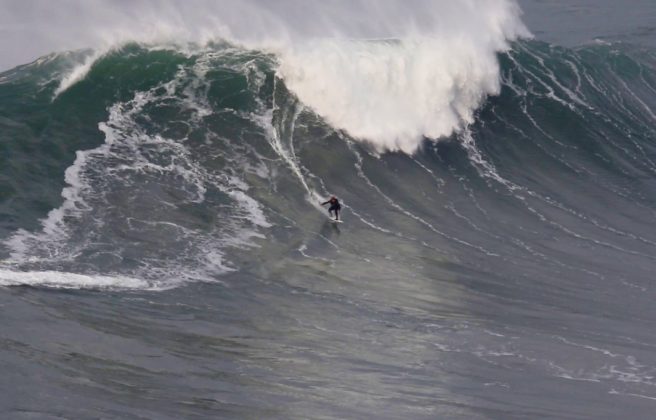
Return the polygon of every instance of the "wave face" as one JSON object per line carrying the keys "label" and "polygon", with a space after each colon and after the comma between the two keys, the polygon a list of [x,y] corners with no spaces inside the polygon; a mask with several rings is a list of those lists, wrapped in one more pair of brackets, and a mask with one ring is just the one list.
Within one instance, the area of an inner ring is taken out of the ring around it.
{"label": "wave face", "polygon": [[[218,313],[214,332],[198,330],[167,344],[165,329],[152,340],[170,350],[166,361],[181,367],[220,351],[226,366],[192,386],[197,398],[209,398],[216,386],[242,390],[200,406],[162,400],[162,410],[185,417],[221,411],[236,416],[270,413],[282,417],[329,415],[356,417],[377,412],[391,418],[552,416],[571,417],[646,410],[654,398],[653,275],[655,267],[656,77],[654,52],[621,45],[592,45],[572,51],[533,41],[515,42],[509,50],[498,44],[483,53],[464,44],[458,59],[428,44],[399,41],[336,41],[280,54],[218,42],[184,52],[130,44],[97,58],[90,52],[53,55],[0,75],[0,229],[5,260],[0,267],[0,284],[139,292],[176,312],[175,301],[202,318],[201,300]],[[331,224],[317,202],[332,193],[344,201],[343,225]],[[80,79],[55,96],[62,80],[91,56],[94,62]],[[115,302],[136,318],[154,310],[120,299]],[[93,323],[112,313],[100,294]],[[144,332],[125,327],[120,336],[131,340]],[[292,403],[282,409],[266,402],[281,399]],[[231,342],[210,341],[209,335],[230,337]],[[138,385],[148,374],[143,372],[131,378]],[[239,383],[239,372],[255,379]],[[147,290],[166,290],[156,298]]]}

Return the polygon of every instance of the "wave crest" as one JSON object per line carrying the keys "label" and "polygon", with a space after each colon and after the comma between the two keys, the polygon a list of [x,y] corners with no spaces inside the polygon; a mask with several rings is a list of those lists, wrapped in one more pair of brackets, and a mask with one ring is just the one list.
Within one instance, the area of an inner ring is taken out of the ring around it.
{"label": "wave crest", "polygon": [[434,28],[420,35],[414,34],[398,40],[378,41],[358,41],[339,39],[312,41],[284,53],[279,73],[289,88],[307,105],[337,128],[346,130],[351,136],[368,141],[380,151],[415,152],[425,137],[435,139],[449,135],[473,121],[473,114],[487,95],[499,94],[500,86],[500,74],[497,53],[508,49],[510,41],[530,35],[519,19],[519,10],[513,2],[484,2],[470,1],[457,8],[447,7]]}

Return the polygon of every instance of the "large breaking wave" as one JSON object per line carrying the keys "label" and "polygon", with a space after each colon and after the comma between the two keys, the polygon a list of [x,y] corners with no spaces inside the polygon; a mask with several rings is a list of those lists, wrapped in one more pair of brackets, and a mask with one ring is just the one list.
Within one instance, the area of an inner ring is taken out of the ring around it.
{"label": "large breaking wave", "polygon": [[[202,8],[179,9],[173,2],[163,9],[153,10],[145,2],[129,15],[99,18],[97,7],[82,7],[82,17],[103,29],[95,29],[87,35],[99,44],[94,52],[64,76],[55,94],[59,94],[84,77],[96,60],[108,51],[126,42],[140,42],[152,45],[176,45],[178,50],[189,43],[202,45],[213,39],[226,39],[245,48],[271,51],[278,57],[279,75],[305,105],[311,107],[334,126],[347,131],[355,138],[370,142],[380,151],[400,150],[413,153],[425,137],[436,139],[461,129],[473,121],[473,114],[487,95],[498,93],[500,76],[496,53],[509,50],[509,43],[530,34],[519,19],[520,11],[514,2],[506,0],[485,1],[471,0],[455,5],[451,2],[418,1],[410,8],[396,1],[326,4],[318,2],[295,2],[268,7],[256,2],[202,2]],[[286,15],[291,8],[299,14],[296,18]]]}
{"label": "large breaking wave", "polygon": [[[226,41],[178,45],[144,40],[104,49],[52,55],[0,75],[2,118],[2,230],[5,259],[0,275],[2,285],[29,284],[61,287],[168,288],[192,281],[221,281],[223,274],[242,269],[276,274],[281,261],[292,260],[300,274],[308,267],[329,267],[333,276],[373,278],[413,276],[426,269],[430,276],[472,271],[511,278],[519,286],[528,278],[534,290],[549,292],[554,278],[576,278],[582,283],[561,285],[565,289],[596,281],[625,281],[637,286],[651,275],[656,237],[649,229],[655,205],[650,193],[656,168],[653,146],[656,92],[653,53],[621,45],[591,45],[574,51],[517,38],[526,34],[513,2],[467,2],[464,8],[444,8],[442,18],[424,2],[417,15],[405,15],[403,36],[391,38],[382,30],[376,39],[353,39],[355,26],[341,25],[339,36],[304,38],[286,27],[275,37],[246,39],[227,30]],[[346,225],[340,229],[326,223],[317,202],[331,192],[344,200]],[[382,18],[398,11],[394,3],[371,9]],[[282,26],[279,14],[268,10],[263,25]],[[322,29],[336,26],[322,21]]]}

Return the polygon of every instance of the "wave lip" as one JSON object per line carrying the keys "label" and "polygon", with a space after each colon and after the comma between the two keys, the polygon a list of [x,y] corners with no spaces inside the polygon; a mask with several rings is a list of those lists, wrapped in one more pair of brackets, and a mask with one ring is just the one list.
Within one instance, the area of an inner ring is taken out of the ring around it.
{"label": "wave lip", "polygon": [[[496,95],[500,89],[500,74],[496,54],[509,48],[508,43],[531,35],[520,19],[521,11],[515,0],[471,0],[460,2],[417,0],[409,7],[402,1],[353,1],[347,2],[289,2],[287,7],[257,2],[202,1],[196,8],[182,8],[173,2],[161,1],[162,8],[146,1],[137,5],[127,14],[113,7],[101,14],[102,8],[85,6],[80,10],[83,30],[95,51],[61,79],[55,97],[85,77],[97,60],[117,46],[131,41],[186,50],[191,45],[207,45],[213,41],[226,40],[249,49],[272,52],[280,57],[280,75],[300,100],[337,128],[345,130],[354,137],[371,143],[380,151],[399,151],[414,153],[424,138],[438,139],[458,131],[473,121],[473,115],[487,95]],[[47,23],[56,32],[66,36],[69,30],[57,21]],[[305,16],[318,16],[309,24]],[[366,41],[372,39],[393,39],[397,41]]]}
{"label": "wave lip", "polygon": [[320,39],[297,45],[281,54],[280,76],[301,101],[337,128],[345,130],[352,136],[372,144],[379,151],[401,151],[412,155],[425,138],[437,139],[451,134],[474,122],[474,113],[488,95],[496,95],[501,91],[500,68],[496,53],[510,50],[509,42],[531,35],[519,19],[519,10],[507,2],[491,2],[484,5],[476,2],[467,2],[464,12],[447,9],[451,18],[460,24],[440,22],[441,26],[420,34],[403,34],[396,40],[374,40]]}

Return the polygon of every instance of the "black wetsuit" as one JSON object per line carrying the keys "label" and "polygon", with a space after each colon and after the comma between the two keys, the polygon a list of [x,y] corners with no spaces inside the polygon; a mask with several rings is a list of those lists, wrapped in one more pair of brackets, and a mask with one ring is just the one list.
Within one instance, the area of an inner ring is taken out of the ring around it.
{"label": "black wetsuit", "polygon": [[335,213],[335,219],[339,221],[339,211],[341,210],[341,206],[338,200],[338,199],[334,198],[334,197],[329,200],[323,203],[322,204],[322,205],[331,204],[330,208],[328,210],[331,215],[332,215],[333,210]]}

